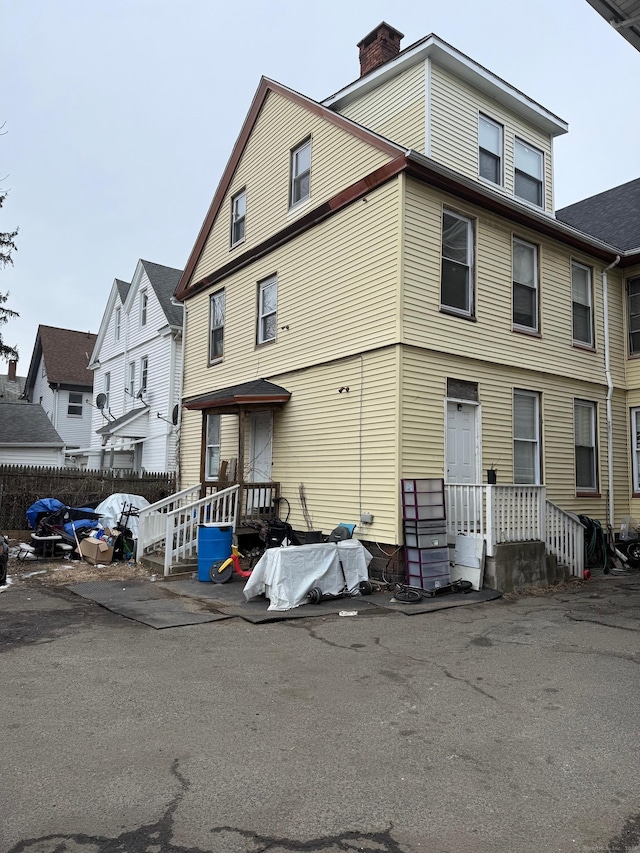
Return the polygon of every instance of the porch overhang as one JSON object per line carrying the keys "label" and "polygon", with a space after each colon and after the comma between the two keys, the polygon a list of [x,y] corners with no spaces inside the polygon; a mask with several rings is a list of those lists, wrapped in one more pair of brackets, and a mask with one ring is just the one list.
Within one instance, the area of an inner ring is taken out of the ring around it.
{"label": "porch overhang", "polygon": [[[141,417],[149,414],[149,407],[145,405],[143,408],[134,409],[123,415],[107,423],[96,431],[97,434],[103,436],[103,439],[120,437],[131,438],[138,438],[146,436],[146,424],[141,424]],[[149,418],[144,418],[145,423]]]}
{"label": "porch overhang", "polygon": [[291,399],[291,393],[282,387],[263,379],[257,379],[208,393],[191,399],[184,402],[184,407],[191,411],[217,410],[221,413],[232,413],[253,408],[279,408]]}

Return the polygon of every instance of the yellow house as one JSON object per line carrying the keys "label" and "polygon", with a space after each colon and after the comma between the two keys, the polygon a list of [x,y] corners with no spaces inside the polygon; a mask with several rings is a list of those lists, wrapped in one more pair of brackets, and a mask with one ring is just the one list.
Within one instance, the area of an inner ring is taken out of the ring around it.
{"label": "yellow house", "polygon": [[330,530],[340,522],[357,523],[356,535],[386,562],[403,543],[401,479],[443,477],[447,485],[450,531],[479,532],[487,538],[490,555],[503,542],[540,539],[578,574],[581,562],[564,551],[573,512],[616,524],[630,508],[628,381],[636,385],[632,405],[640,408],[640,374],[632,380],[624,340],[626,278],[640,258],[556,219],[553,196],[553,138],[567,131],[567,123],[433,34],[400,51],[401,33],[384,23],[360,42],[361,77],[320,104],[271,80],[262,79],[175,294],[185,308],[183,404],[180,429],[180,483],[207,493],[233,481],[254,483],[253,506],[269,504],[276,490],[289,501],[293,527]]}

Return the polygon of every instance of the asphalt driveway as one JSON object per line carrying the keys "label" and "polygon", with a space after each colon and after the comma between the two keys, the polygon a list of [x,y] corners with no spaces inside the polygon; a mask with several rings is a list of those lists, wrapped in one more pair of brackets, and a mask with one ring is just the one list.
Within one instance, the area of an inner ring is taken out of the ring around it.
{"label": "asphalt driveway", "polygon": [[640,575],[604,578],[547,594],[500,600],[409,617],[377,608],[349,619],[335,614],[264,624],[233,618],[158,631],[115,614],[64,589],[21,583],[0,596],[0,659],[4,726],[0,759],[3,793],[0,850],[4,853],[226,853],[230,851],[364,851],[368,853],[598,851],[634,851],[640,843],[640,780],[637,772]]}

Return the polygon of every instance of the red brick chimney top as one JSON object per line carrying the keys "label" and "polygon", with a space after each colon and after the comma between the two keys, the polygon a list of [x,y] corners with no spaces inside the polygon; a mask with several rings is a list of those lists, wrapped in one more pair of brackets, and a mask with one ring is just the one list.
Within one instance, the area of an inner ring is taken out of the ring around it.
{"label": "red brick chimney top", "polygon": [[11,359],[8,363],[8,372],[7,381],[16,381],[17,361],[16,359]]}
{"label": "red brick chimney top", "polygon": [[358,43],[360,63],[360,76],[362,77],[398,55],[400,51],[400,42],[404,35],[383,21]]}

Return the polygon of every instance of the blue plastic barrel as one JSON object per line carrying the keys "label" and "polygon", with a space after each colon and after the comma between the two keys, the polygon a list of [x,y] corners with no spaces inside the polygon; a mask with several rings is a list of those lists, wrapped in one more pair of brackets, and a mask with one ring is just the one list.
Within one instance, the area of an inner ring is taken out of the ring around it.
{"label": "blue plastic barrel", "polygon": [[232,525],[213,523],[199,524],[198,537],[198,580],[202,582],[210,582],[209,570],[213,562],[226,559],[232,555],[232,539],[233,529]]}

